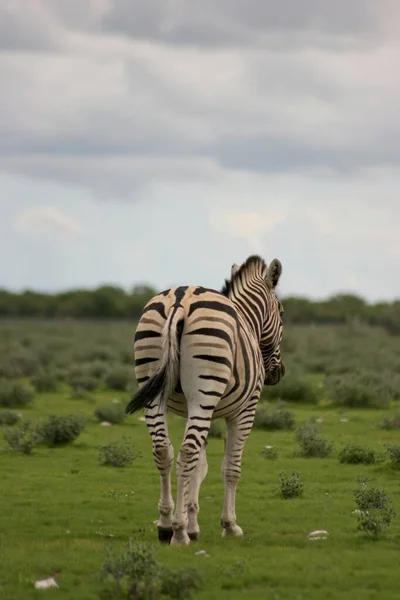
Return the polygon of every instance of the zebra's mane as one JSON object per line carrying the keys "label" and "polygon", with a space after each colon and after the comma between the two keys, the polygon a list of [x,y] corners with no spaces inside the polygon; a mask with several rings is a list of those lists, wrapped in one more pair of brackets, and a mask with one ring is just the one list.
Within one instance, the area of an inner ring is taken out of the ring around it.
{"label": "zebra's mane", "polygon": [[225,282],[221,290],[221,292],[224,296],[229,297],[232,290],[234,286],[236,280],[243,275],[259,275],[260,277],[267,278],[268,269],[267,265],[263,258],[257,255],[251,255],[240,267],[236,273],[229,279],[225,279]]}

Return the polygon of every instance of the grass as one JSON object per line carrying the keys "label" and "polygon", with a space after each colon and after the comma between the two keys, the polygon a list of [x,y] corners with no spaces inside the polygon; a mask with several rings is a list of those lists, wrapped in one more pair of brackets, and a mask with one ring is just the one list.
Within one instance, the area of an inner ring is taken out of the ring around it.
{"label": "grass", "polygon": [[[89,420],[85,429],[72,445],[61,448],[37,447],[30,456],[12,454],[1,437],[0,468],[2,475],[0,549],[0,586],[5,598],[27,600],[38,598],[93,600],[98,598],[101,585],[98,574],[105,557],[106,545],[122,550],[129,538],[156,546],[156,558],[169,568],[197,567],[203,576],[205,587],[193,595],[197,599],[240,598],[244,592],[252,598],[340,598],[346,597],[369,598],[397,598],[400,581],[398,554],[400,547],[400,522],[395,519],[384,537],[372,542],[356,531],[353,494],[358,477],[367,477],[371,485],[383,488],[400,508],[398,474],[386,465],[342,465],[335,458],[309,459],[293,456],[297,448],[294,431],[253,431],[245,448],[242,479],[237,493],[237,518],[246,535],[242,540],[222,540],[219,524],[223,489],[220,472],[224,440],[210,438],[208,446],[209,473],[202,487],[200,501],[201,541],[186,548],[158,547],[156,526],[159,480],[152,460],[150,439],[145,425],[136,414],[119,425],[104,428],[93,418],[93,402],[71,399],[66,390],[37,396],[32,406],[22,410],[23,417],[35,422],[55,412],[65,415],[75,412],[85,414]],[[398,433],[378,428],[385,411],[374,409],[352,409],[348,422],[340,423],[341,412],[331,408],[315,409],[292,405],[300,424],[317,414],[323,418],[322,431],[339,446],[354,440],[384,452],[385,445],[400,437]],[[97,459],[99,445],[122,440],[124,436],[131,438],[142,456],[126,467],[119,469],[101,466]],[[280,497],[279,472],[300,470],[305,492],[297,502],[288,502]],[[171,437],[176,449],[183,432],[183,420],[169,416]],[[60,588],[41,592],[34,589],[33,581],[55,576]],[[279,447],[279,457],[274,461],[266,461],[260,452],[267,443]],[[306,534],[315,529],[325,529],[330,533],[327,540],[309,541]],[[111,401],[115,394],[103,391],[96,394],[96,404]],[[200,549],[206,550],[210,558],[194,555]]]}
{"label": "grass", "polygon": [[[99,575],[109,548],[118,555],[124,554],[129,540],[155,550],[155,559],[165,567],[167,574],[198,569],[205,585],[192,596],[201,600],[236,598],[288,599],[397,598],[399,586],[400,514],[399,470],[392,463],[387,447],[400,447],[400,428],[396,426],[400,405],[400,338],[372,328],[291,326],[285,329],[286,392],[264,388],[262,402],[285,395],[285,408],[295,414],[295,429],[253,429],[244,451],[242,479],[238,487],[236,513],[246,536],[242,539],[221,540],[220,518],[223,498],[223,486],[220,473],[224,444],[223,437],[210,437],[207,449],[209,470],[200,494],[201,541],[184,548],[159,546],[154,521],[158,516],[159,477],[151,456],[151,441],[140,414],[126,417],[122,422],[103,427],[96,417],[96,407],[125,405],[131,395],[127,389],[132,368],[132,336],[136,327],[134,322],[18,321],[0,321],[0,374],[5,378],[22,377],[21,382],[29,386],[44,371],[57,380],[57,391],[47,384],[40,386],[32,403],[14,409],[23,415],[17,423],[31,421],[33,427],[51,415],[82,414],[87,419],[84,431],[70,445],[52,448],[40,443],[29,455],[14,453],[3,438],[3,432],[15,426],[0,426],[0,599],[28,600],[46,597],[50,600],[117,600],[108,594]],[[383,490],[392,500],[398,516],[378,537],[357,530],[354,495],[360,477],[368,480],[368,485]],[[373,372],[376,390],[390,390],[390,407],[379,401],[375,407],[354,407],[352,390],[346,406],[333,406],[329,375],[357,379],[356,394],[366,371]],[[334,445],[335,452],[325,458],[301,457],[295,434],[304,423],[314,423],[321,435]],[[135,460],[123,467],[103,466],[99,460],[99,448],[127,440],[132,442]],[[338,455],[349,443],[369,448],[380,458],[375,464],[341,464]],[[291,474],[298,470],[304,487],[302,496],[289,501],[281,496],[279,473]],[[185,421],[170,414],[169,429],[177,455]],[[54,576],[60,588],[43,591],[33,589],[35,580]],[[112,372],[125,376],[118,390],[107,389],[107,376]],[[327,540],[309,541],[308,532],[322,528],[329,532]],[[263,406],[267,413],[276,415],[278,400]],[[265,446],[273,446],[273,460],[265,460]],[[71,376],[81,378],[73,388],[69,385]],[[316,401],[310,402],[310,394],[299,393],[307,387]],[[186,586],[172,575],[174,586]],[[194,554],[203,549],[208,556]]]}

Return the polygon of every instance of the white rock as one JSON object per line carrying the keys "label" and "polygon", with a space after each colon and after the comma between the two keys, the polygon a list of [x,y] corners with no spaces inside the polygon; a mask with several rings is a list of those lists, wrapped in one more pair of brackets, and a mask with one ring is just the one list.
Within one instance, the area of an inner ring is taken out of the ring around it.
{"label": "white rock", "polygon": [[116,404],[121,404],[121,400],[117,398],[115,398],[111,401]]}
{"label": "white rock", "polygon": [[195,553],[196,556],[200,556],[209,557],[208,553],[204,550],[200,550]]}
{"label": "white rock", "polygon": [[145,417],[143,416],[142,416],[138,418],[139,421],[144,422],[146,421]]}
{"label": "white rock", "polygon": [[35,588],[38,589],[45,589],[53,587],[58,587],[58,585],[55,580],[54,578],[50,578],[43,580],[39,580],[35,582]]}
{"label": "white rock", "polygon": [[323,419],[319,417],[319,418],[316,419],[316,422],[321,423],[323,422]]}
{"label": "white rock", "polygon": [[346,417],[342,417],[340,420],[341,423],[344,423],[348,422],[348,418]]}
{"label": "white rock", "polygon": [[328,533],[326,530],[314,530],[308,534],[308,539],[312,540],[327,539]]}
{"label": "white rock", "polygon": [[106,421],[102,421],[104,422],[101,422],[101,426],[111,426],[111,423]]}

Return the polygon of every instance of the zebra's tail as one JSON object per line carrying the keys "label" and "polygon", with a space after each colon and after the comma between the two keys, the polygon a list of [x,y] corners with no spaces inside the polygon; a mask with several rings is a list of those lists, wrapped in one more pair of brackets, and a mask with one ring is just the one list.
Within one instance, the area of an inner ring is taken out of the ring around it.
{"label": "zebra's tail", "polygon": [[147,380],[145,384],[133,397],[125,408],[125,413],[132,414],[143,408],[149,408],[158,396],[160,399],[160,406],[168,401],[168,398],[176,387],[179,375],[180,341],[182,333],[184,316],[184,309],[181,305],[173,308],[170,313],[164,326],[162,334],[162,352],[160,361],[156,372]]}

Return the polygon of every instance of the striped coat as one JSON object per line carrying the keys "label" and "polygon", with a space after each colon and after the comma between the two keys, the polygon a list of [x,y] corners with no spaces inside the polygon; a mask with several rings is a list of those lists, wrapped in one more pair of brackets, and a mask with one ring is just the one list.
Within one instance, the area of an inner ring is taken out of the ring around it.
{"label": "striped coat", "polygon": [[[140,390],[126,407],[128,414],[144,407],[146,420],[153,443],[153,455],[161,476],[161,492],[160,503],[168,506],[166,519],[160,507],[159,537],[168,539],[172,536],[172,543],[187,543],[190,538],[198,537],[199,530],[197,522],[198,492],[194,495],[190,504],[190,481],[202,480],[201,464],[206,464],[205,447],[211,419],[226,418],[227,426],[227,441],[223,471],[226,488],[231,489],[226,478],[234,479],[234,489],[240,476],[242,451],[253,424],[254,414],[263,384],[272,385],[277,384],[285,372],[280,353],[282,334],[282,305],[274,293],[281,274],[281,263],[275,259],[268,268],[259,256],[251,256],[241,267],[233,266],[231,276],[220,292],[197,286],[174,287],[153,297],[145,307],[135,334],[135,372]],[[178,457],[178,486],[177,510],[172,517],[170,483],[163,486],[165,478],[169,481],[173,454],[168,436],[166,421],[167,409],[187,419],[184,439]],[[225,535],[241,535],[230,506],[223,512],[222,521]],[[191,509],[197,518],[190,523]],[[232,505],[232,498],[228,498],[227,503]]]}

